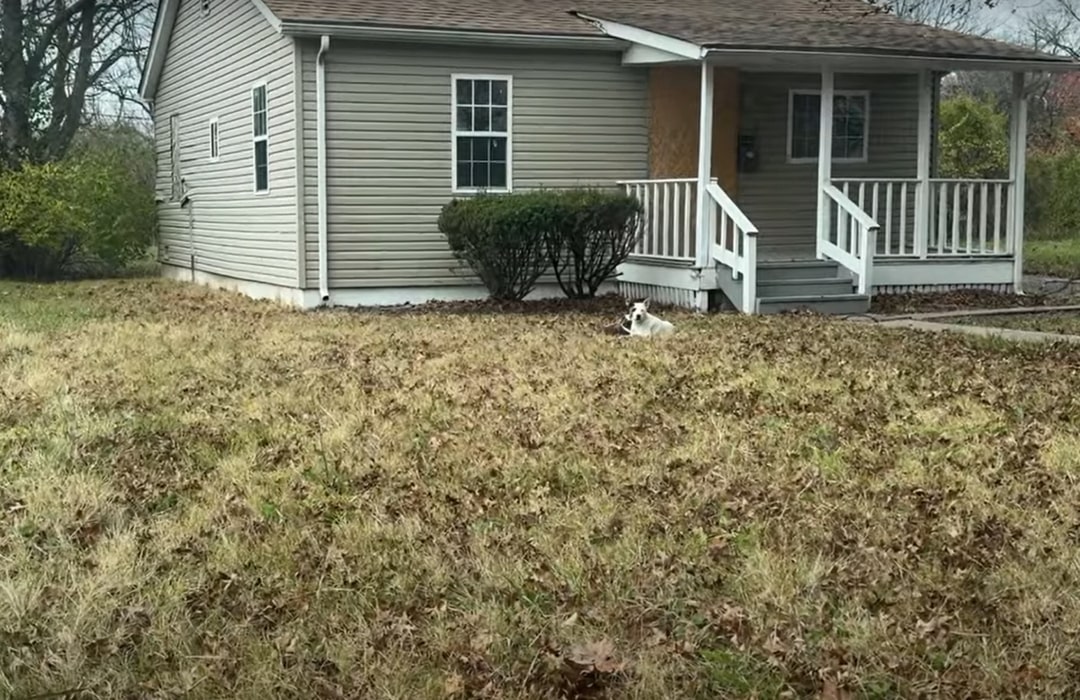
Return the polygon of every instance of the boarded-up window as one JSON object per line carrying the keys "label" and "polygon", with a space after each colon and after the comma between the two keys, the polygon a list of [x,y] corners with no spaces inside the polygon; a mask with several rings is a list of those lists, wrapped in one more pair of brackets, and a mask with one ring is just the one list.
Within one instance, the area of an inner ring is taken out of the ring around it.
{"label": "boarded-up window", "polygon": [[171,179],[171,201],[181,201],[183,194],[183,186],[181,168],[180,131],[180,118],[178,114],[172,114],[170,117],[170,157]]}

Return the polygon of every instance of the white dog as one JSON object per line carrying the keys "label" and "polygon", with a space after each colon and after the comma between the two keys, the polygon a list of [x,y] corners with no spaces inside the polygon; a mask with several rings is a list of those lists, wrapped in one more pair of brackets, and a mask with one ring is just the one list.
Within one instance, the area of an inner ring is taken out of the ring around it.
{"label": "white dog", "polygon": [[667,334],[674,331],[673,324],[649,313],[648,308],[649,298],[632,305],[630,310],[625,319],[630,321],[629,336],[647,336]]}

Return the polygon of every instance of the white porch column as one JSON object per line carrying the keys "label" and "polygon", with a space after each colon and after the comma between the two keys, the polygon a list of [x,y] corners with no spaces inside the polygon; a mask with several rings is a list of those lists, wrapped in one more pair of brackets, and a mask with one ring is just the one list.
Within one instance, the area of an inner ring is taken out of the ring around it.
{"label": "white porch column", "polygon": [[1010,145],[1009,178],[1011,182],[1008,198],[1008,239],[1007,248],[1014,253],[1014,292],[1022,294],[1025,211],[1026,145],[1027,137],[1027,104],[1025,92],[1025,76],[1022,72],[1013,73],[1012,106],[1010,120]]}
{"label": "white porch column", "polygon": [[700,268],[709,267],[712,259],[712,248],[714,240],[712,221],[713,209],[712,201],[706,190],[711,178],[712,136],[713,132],[714,94],[713,67],[703,61],[701,67],[698,167],[697,198],[697,236],[696,265]]}
{"label": "white porch column", "polygon": [[[917,171],[918,183],[916,187],[915,206],[914,251],[922,260],[927,257],[929,243],[930,221],[930,208],[932,200],[930,177],[931,173],[932,127],[932,116],[934,82],[930,71],[922,70],[918,75]],[[902,237],[907,232],[901,232]]]}
{"label": "white porch column", "polygon": [[819,135],[818,176],[818,215],[816,239],[816,256],[820,259],[824,259],[820,244],[828,235],[830,216],[830,201],[824,191],[824,186],[831,182],[831,164],[833,125],[834,87],[834,74],[831,67],[823,67],[821,75],[820,126]]}

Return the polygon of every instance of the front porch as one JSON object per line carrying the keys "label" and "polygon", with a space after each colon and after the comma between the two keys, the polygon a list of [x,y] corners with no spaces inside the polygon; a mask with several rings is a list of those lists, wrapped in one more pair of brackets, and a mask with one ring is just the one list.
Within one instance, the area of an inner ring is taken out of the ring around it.
{"label": "front porch", "polygon": [[[704,310],[727,304],[744,313],[763,313],[805,307],[825,312],[852,313],[867,310],[873,294],[976,288],[1019,292],[1022,268],[1024,154],[1026,138],[1026,109],[1023,72],[1014,73],[1009,173],[1001,179],[953,179],[936,177],[934,159],[936,92],[940,71],[928,67],[902,74],[861,75],[825,66],[816,75],[740,70],[703,61],[693,70],[701,77],[695,118],[696,174],[671,177],[671,159],[650,154],[650,178],[617,183],[643,203],[645,214],[637,247],[621,270],[620,285],[624,293]],[[783,154],[776,143],[759,143],[741,123],[755,112],[744,103],[757,86],[783,81],[795,83],[786,91],[795,96],[812,79],[820,98],[816,111],[816,157],[793,158],[792,113],[775,114],[786,106],[763,88],[757,118],[774,136],[781,119],[788,132]],[[878,101],[873,88],[866,90],[860,118],[868,121],[876,106],[887,109],[876,132],[865,126],[858,157],[836,158],[834,104],[873,79],[910,83],[907,103],[882,86]],[[672,133],[672,118],[653,112],[653,144],[658,131]]]}

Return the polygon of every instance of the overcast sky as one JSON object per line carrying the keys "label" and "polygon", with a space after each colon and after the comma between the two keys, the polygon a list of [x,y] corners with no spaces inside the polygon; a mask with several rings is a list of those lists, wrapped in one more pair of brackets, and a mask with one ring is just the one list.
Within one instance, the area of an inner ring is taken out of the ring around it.
{"label": "overcast sky", "polygon": [[1012,38],[1023,31],[1024,18],[1049,0],[1000,0],[996,7],[989,9],[984,9],[983,13],[987,21],[993,28],[992,33],[1003,37]]}

